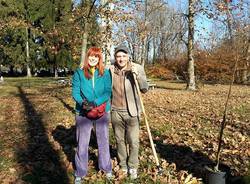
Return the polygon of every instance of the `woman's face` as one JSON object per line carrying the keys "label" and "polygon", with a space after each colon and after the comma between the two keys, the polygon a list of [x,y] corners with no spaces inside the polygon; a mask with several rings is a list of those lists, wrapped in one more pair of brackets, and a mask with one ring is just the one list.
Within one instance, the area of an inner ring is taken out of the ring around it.
{"label": "woman's face", "polygon": [[91,67],[93,67],[97,65],[99,61],[99,57],[93,56],[89,56],[88,58],[88,62]]}

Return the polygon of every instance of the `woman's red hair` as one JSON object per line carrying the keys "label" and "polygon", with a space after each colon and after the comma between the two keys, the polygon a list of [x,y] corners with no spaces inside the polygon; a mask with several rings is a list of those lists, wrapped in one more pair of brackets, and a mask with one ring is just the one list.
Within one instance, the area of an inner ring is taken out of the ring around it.
{"label": "woman's red hair", "polygon": [[104,73],[104,67],[102,53],[101,49],[96,47],[93,47],[89,48],[85,59],[83,68],[84,70],[84,74],[86,78],[90,79],[92,76],[92,75],[89,71],[90,66],[89,65],[89,56],[94,56],[99,58],[99,61],[97,65],[96,66],[96,70],[97,68],[99,72],[99,76],[100,75],[102,76]]}

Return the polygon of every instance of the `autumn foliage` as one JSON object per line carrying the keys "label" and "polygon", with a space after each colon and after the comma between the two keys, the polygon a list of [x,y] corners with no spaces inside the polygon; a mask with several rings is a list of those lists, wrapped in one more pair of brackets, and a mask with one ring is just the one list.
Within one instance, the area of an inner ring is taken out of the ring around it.
{"label": "autumn foliage", "polygon": [[[201,80],[205,82],[216,83],[229,83],[232,78],[233,69],[237,59],[238,63],[236,69],[237,73],[235,81],[237,83],[242,83],[242,73],[245,69],[247,73],[250,73],[250,66],[244,67],[247,63],[246,58],[243,54],[238,53],[234,50],[228,50],[231,48],[223,46],[211,53],[203,50],[198,50],[194,53],[195,67],[195,74],[197,80]],[[164,60],[158,60],[154,62],[158,64],[147,65],[147,74],[152,77],[156,77],[164,79],[170,79],[170,80],[174,79],[187,80],[187,58],[185,54],[183,54],[176,58]]]}

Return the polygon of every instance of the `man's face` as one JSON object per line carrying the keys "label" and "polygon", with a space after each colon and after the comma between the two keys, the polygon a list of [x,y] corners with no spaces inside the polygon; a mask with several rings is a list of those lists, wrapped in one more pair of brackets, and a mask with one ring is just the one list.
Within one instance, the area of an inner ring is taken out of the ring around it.
{"label": "man's face", "polygon": [[129,58],[128,54],[121,51],[120,51],[116,53],[115,58],[116,62],[120,68],[125,68],[126,67],[129,60]]}

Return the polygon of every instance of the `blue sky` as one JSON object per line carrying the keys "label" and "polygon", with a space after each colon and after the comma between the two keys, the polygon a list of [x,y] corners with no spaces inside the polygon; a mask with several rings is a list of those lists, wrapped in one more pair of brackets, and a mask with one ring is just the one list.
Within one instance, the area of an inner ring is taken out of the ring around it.
{"label": "blue sky", "polygon": [[[213,24],[212,20],[210,20],[205,16],[201,14],[197,14],[195,18],[195,40],[197,40],[202,38],[207,39],[209,38],[209,34],[212,29],[212,24]],[[189,0],[166,0],[170,7],[172,7],[176,9],[181,9],[182,12],[187,13],[188,1]],[[203,1],[205,2],[209,1],[207,0]]]}
{"label": "blue sky", "polygon": [[[210,30],[211,26],[211,21],[209,21],[206,17],[202,16],[197,16],[195,20],[196,22],[197,29],[202,29],[203,27],[208,30]],[[178,6],[180,6],[179,8],[181,8],[184,13],[187,9],[188,0],[165,0],[168,4],[174,8],[178,9]],[[78,3],[81,1],[79,0],[74,0],[74,2]]]}
{"label": "blue sky", "polygon": [[[211,32],[215,22],[213,20],[209,19],[204,15],[200,13],[196,15],[195,20],[195,40],[199,40],[200,43],[205,44],[206,44],[206,40],[209,40]],[[188,4],[188,0],[165,0],[166,3],[171,7],[175,9],[184,13],[187,13],[188,9],[187,10]],[[250,11],[248,10],[249,6],[250,2],[250,0],[243,0],[246,6],[244,11]],[[202,0],[202,3],[208,4],[209,0]],[[233,0],[232,3],[235,4],[239,2],[239,0]],[[79,2],[81,0],[74,0],[75,2]],[[249,4],[246,4],[248,2]],[[249,17],[249,12],[248,15]],[[222,32],[222,34],[221,37],[223,34]],[[98,0],[97,2],[99,2]]]}

